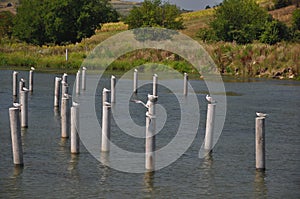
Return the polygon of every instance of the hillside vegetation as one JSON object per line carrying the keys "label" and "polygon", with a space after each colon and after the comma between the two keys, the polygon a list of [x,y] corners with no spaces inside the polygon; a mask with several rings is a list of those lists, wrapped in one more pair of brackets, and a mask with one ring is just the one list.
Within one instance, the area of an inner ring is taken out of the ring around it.
{"label": "hillside vegetation", "polygon": [[[183,33],[198,41],[208,52],[218,66],[222,75],[233,75],[239,77],[266,77],[299,79],[300,67],[300,42],[281,42],[275,45],[262,44],[258,42],[244,45],[239,45],[233,42],[221,42],[203,43],[197,36],[198,29],[208,27],[209,22],[213,19],[215,9],[208,9],[199,11],[185,13],[181,14],[184,22],[185,29],[180,31]],[[56,69],[75,71],[79,68],[82,62],[95,47],[95,46],[111,36],[128,29],[128,26],[122,22],[112,23],[103,24],[101,30],[97,30],[95,35],[89,38],[83,39],[80,43],[63,46],[36,46],[18,42],[12,39],[2,38],[0,41],[0,66],[11,66],[24,68],[28,68],[33,65],[39,70],[58,70]],[[169,65],[181,72],[198,73],[186,61],[175,55],[170,52],[151,50],[142,50],[133,52],[118,59],[110,66],[110,70],[127,70],[132,67],[148,62],[157,62]],[[295,4],[287,7],[275,10],[269,11],[272,16],[290,26],[292,16],[291,14],[296,8]],[[268,8],[272,5],[270,0],[261,0],[259,3],[263,6]],[[68,62],[65,61],[65,49],[68,48],[70,57]]]}

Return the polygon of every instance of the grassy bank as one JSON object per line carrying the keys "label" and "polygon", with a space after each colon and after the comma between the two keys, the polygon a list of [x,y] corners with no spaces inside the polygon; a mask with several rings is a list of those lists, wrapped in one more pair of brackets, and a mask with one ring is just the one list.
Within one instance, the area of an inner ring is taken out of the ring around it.
{"label": "grassy bank", "polygon": [[[300,43],[281,43],[274,45],[269,45],[258,43],[243,45],[238,45],[234,43],[226,43],[222,42],[212,43],[201,43],[213,59],[222,74],[227,75],[258,77],[269,77],[299,79],[300,55]],[[34,46],[2,39],[0,46],[0,66],[5,67],[11,66],[26,69],[32,66],[41,71],[62,70],[71,71],[75,71],[80,67],[82,62],[89,54],[94,47],[102,41],[111,36],[120,32],[121,30],[107,31],[99,32],[91,38],[87,39],[76,45],[60,46]],[[110,65],[109,70],[125,71],[132,67],[151,62],[164,64],[172,67],[180,72],[197,73],[197,71],[191,68],[190,64],[181,58],[169,52],[153,50],[148,49],[133,52],[118,59]],[[66,47],[68,50],[69,58],[67,62],[65,59],[65,51]]]}

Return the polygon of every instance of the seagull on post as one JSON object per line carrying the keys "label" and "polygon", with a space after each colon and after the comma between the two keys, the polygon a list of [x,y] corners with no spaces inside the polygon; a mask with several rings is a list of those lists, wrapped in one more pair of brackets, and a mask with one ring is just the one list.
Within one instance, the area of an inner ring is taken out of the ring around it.
{"label": "seagull on post", "polygon": [[206,100],[210,103],[216,103],[216,99],[215,101],[211,96],[207,95],[206,96]]}
{"label": "seagull on post", "polygon": [[134,102],[138,104],[141,104],[148,109],[149,108],[148,105],[147,105],[143,102],[140,100],[131,100],[131,102]]}
{"label": "seagull on post", "polygon": [[21,106],[21,104],[19,103],[13,103],[13,106],[17,108],[20,108]]}
{"label": "seagull on post", "polygon": [[263,113],[259,112],[256,112],[256,115],[259,117],[266,117],[268,114]]}
{"label": "seagull on post", "polygon": [[36,69],[33,67],[31,67],[31,70],[34,71]]}

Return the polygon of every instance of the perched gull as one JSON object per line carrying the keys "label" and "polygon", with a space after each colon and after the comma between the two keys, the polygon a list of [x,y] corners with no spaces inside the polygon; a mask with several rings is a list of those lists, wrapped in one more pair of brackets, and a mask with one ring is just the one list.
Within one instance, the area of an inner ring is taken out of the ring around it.
{"label": "perched gull", "polygon": [[266,117],[268,114],[257,112],[256,111],[256,115],[259,117]]}
{"label": "perched gull", "polygon": [[36,69],[33,67],[31,67],[31,70],[34,71]]}
{"label": "perched gull", "polygon": [[206,100],[210,103],[216,103],[216,102],[211,96],[207,95],[206,96]]}
{"label": "perched gull", "polygon": [[132,100],[130,101],[134,102],[138,104],[142,104],[144,107],[149,108],[149,106],[145,104],[145,103],[140,100]]}
{"label": "perched gull", "polygon": [[74,101],[72,102],[72,106],[78,106],[80,104]]}
{"label": "perched gull", "polygon": [[13,103],[13,106],[17,108],[20,108],[21,104],[17,103]]}
{"label": "perched gull", "polygon": [[25,79],[21,78],[20,80],[21,82],[25,82]]}
{"label": "perched gull", "polygon": [[18,74],[18,72],[16,71],[14,71],[13,74]]}
{"label": "perched gull", "polygon": [[83,67],[82,70],[87,70],[87,68],[85,67]]}
{"label": "perched gull", "polygon": [[65,98],[71,98],[72,96],[68,94],[65,93],[63,96]]}

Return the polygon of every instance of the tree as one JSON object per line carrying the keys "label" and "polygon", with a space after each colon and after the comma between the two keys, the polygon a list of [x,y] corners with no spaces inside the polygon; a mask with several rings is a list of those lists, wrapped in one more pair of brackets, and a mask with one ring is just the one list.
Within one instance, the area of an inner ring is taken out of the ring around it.
{"label": "tree", "polygon": [[0,12],[0,37],[2,38],[6,36],[10,37],[12,33],[13,20],[14,16],[11,12],[7,11],[2,11],[4,12]]}
{"label": "tree", "polygon": [[142,3],[141,7],[135,7],[131,10],[129,15],[128,16],[125,21],[128,25],[129,29],[133,29],[143,27],[161,27],[169,29],[183,29],[183,22],[181,18],[180,17],[180,9],[175,5],[170,4],[167,2],[162,3],[162,1],[160,0],[146,0]]}
{"label": "tree", "polygon": [[260,37],[260,41],[263,43],[266,43],[272,45],[283,40],[287,40],[291,39],[288,37],[290,36],[288,27],[282,22],[281,22],[277,20],[273,20],[273,21],[267,23],[265,30]]}
{"label": "tree", "polygon": [[26,42],[41,45],[47,43],[63,44],[66,43],[74,43],[79,41],[83,38],[92,36],[94,33],[96,28],[100,28],[101,23],[112,21],[117,21],[118,15],[108,2],[108,0],[91,0],[87,1],[83,0],[22,0],[20,5],[17,9],[17,14],[13,32],[16,37]]}
{"label": "tree", "polygon": [[300,30],[300,9],[296,9],[293,13],[292,15],[292,19],[293,27],[295,30]]}
{"label": "tree", "polygon": [[241,43],[249,43],[254,40],[258,40],[260,36],[264,30],[265,22],[267,21],[271,21],[272,19],[265,10],[258,5],[254,0],[242,0],[244,1],[236,0],[224,0],[221,6],[216,9],[215,18],[210,24],[211,28],[214,30],[216,37],[220,40]]}

